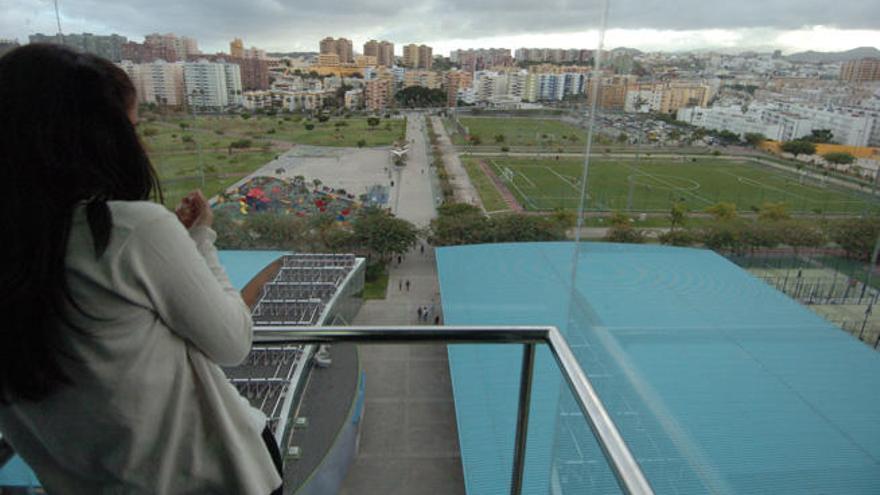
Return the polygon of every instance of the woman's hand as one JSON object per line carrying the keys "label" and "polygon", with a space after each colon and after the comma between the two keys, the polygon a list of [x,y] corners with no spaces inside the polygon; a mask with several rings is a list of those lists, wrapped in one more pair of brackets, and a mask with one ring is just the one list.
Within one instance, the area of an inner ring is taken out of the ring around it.
{"label": "woman's hand", "polygon": [[200,190],[195,190],[185,196],[175,210],[177,216],[183,225],[188,229],[199,226],[211,227],[213,220],[213,214],[210,205]]}

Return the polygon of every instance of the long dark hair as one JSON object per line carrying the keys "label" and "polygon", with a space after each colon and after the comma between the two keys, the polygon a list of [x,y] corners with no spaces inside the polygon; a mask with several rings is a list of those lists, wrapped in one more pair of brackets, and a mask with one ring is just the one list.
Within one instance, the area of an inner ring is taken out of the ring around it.
{"label": "long dark hair", "polygon": [[0,343],[0,403],[42,399],[71,381],[60,364],[66,354],[60,341],[59,322],[69,322],[68,307],[80,308],[71,297],[66,281],[65,258],[74,208],[84,202],[97,260],[109,244],[113,221],[107,200],[145,200],[160,192],[156,174],[129,118],[129,112],[136,104],[136,90],[125,72],[107,60],[54,45],[32,44],[13,50],[0,59],[0,182],[4,187],[0,225],[2,252],[0,259]]}

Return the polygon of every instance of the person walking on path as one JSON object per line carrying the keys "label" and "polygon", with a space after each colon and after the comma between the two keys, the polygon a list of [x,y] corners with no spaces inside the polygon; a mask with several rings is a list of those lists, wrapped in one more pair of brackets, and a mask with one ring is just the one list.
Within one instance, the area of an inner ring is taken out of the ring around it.
{"label": "person walking on path", "polygon": [[417,310],[418,320],[421,321],[423,320],[423,311],[421,305]]}
{"label": "person walking on path", "polygon": [[402,256],[399,255],[397,258],[398,265],[399,267],[402,263]]}
{"label": "person walking on path", "polygon": [[403,289],[403,281],[401,278],[399,281],[399,291],[402,291]]}
{"label": "person walking on path", "polygon": [[409,291],[410,289],[411,284],[409,280],[407,279],[405,282],[406,290]]}
{"label": "person walking on path", "polygon": [[424,244],[421,244],[420,246],[420,250],[421,254],[424,254],[425,252],[425,248]]}
{"label": "person walking on path", "polygon": [[434,319],[434,325],[440,325],[440,315],[436,315]]}

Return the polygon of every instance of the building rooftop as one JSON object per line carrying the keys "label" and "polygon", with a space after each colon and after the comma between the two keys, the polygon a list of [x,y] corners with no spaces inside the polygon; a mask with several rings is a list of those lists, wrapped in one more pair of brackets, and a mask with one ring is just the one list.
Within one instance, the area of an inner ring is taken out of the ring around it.
{"label": "building rooftop", "polygon": [[[844,332],[720,256],[704,250],[650,246],[585,243],[581,248],[574,292],[571,288],[573,244],[565,243],[479,245],[439,249],[437,255],[446,324],[554,325],[560,328],[657,493],[876,493],[880,478],[880,398],[875,382],[880,373],[880,355]],[[500,493],[509,487],[519,382],[520,346],[450,346],[449,354],[466,485],[469,493]],[[588,428],[562,385],[556,365],[546,350],[538,350],[523,493],[545,492],[554,484],[574,493],[617,492],[617,486]]]}

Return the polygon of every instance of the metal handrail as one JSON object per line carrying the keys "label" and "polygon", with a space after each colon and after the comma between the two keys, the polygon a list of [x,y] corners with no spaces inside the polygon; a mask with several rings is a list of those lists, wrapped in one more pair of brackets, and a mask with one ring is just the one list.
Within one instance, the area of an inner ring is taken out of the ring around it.
{"label": "metal handrail", "polygon": [[601,448],[623,492],[636,495],[653,495],[652,489],[589,380],[578,363],[561,332],[555,327],[524,326],[520,327],[508,326],[417,326],[413,327],[397,326],[370,327],[362,326],[335,327],[254,326],[254,343],[307,344],[357,343],[366,344],[393,343],[407,344],[420,343],[441,343],[524,344],[524,350],[520,384],[520,392],[511,493],[517,495],[521,494],[534,360],[535,344],[547,344]]}

